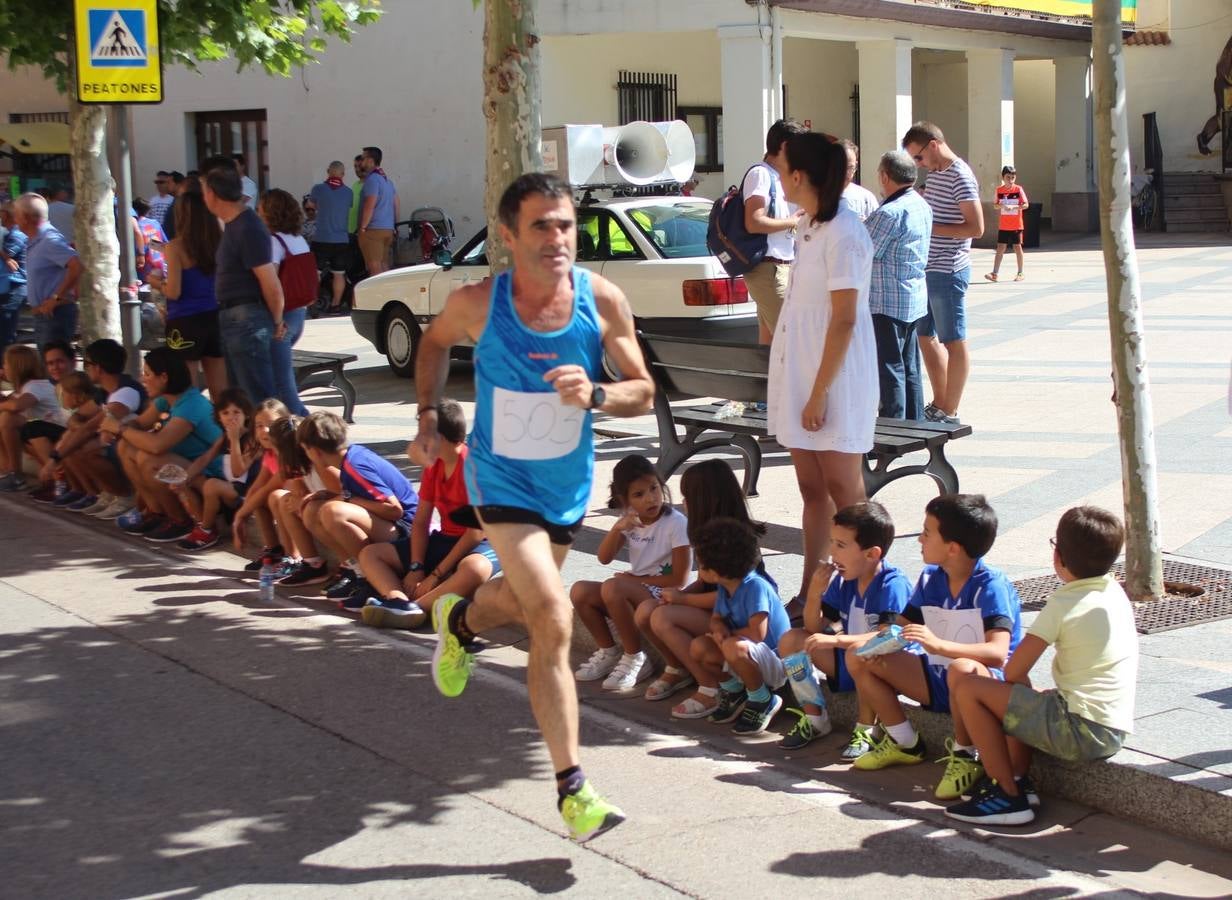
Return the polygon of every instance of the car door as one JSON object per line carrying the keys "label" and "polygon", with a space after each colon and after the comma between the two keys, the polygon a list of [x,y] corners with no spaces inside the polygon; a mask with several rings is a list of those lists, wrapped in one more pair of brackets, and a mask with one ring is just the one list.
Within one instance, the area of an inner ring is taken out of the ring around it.
{"label": "car door", "polygon": [[451,292],[468,283],[479,281],[488,276],[489,268],[485,250],[486,242],[486,228],[470,244],[466,245],[449,269],[438,268],[432,277],[427,288],[429,292],[429,311],[432,316],[439,314]]}

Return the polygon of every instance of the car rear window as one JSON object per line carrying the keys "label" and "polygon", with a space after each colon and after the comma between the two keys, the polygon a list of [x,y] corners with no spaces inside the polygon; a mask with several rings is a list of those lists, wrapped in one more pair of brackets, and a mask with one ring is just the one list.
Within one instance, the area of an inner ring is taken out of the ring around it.
{"label": "car rear window", "polygon": [[706,243],[710,209],[710,203],[685,203],[642,206],[629,209],[627,213],[629,221],[642,231],[665,258],[682,258],[703,257],[711,255]]}

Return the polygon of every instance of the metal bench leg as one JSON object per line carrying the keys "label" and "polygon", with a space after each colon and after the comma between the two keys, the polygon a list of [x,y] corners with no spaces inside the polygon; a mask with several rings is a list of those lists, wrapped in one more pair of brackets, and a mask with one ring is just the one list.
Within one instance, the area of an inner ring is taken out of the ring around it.
{"label": "metal bench leg", "polygon": [[924,470],[937,484],[942,494],[954,494],[959,493],[959,477],[957,472],[945,457],[944,444],[940,444],[930,449],[928,462]]}
{"label": "metal bench leg", "polygon": [[353,414],[357,399],[357,392],[355,387],[342,369],[334,370],[331,385],[341,393],[344,405],[343,416],[345,423],[354,424]]}
{"label": "metal bench leg", "polygon": [[750,435],[739,434],[732,437],[731,444],[743,454],[745,462],[745,471],[743,483],[743,489],[746,497],[753,497],[758,495],[757,488],[762,462],[762,450],[758,441]]}

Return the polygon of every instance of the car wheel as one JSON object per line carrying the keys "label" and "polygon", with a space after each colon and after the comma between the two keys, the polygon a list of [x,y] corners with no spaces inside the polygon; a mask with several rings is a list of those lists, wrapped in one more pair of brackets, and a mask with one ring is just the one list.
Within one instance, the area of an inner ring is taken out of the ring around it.
{"label": "car wheel", "polygon": [[383,345],[388,364],[393,373],[400,377],[409,378],[413,377],[418,343],[421,334],[419,326],[407,308],[398,305],[385,318]]}

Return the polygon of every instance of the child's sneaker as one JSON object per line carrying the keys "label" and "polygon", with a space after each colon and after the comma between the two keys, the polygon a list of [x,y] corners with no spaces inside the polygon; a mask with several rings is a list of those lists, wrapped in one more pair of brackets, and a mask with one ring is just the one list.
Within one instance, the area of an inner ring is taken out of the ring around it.
{"label": "child's sneaker", "polygon": [[328,584],[325,590],[325,596],[332,600],[344,600],[349,597],[356,586],[359,579],[358,573],[349,567],[341,567],[334,580]]}
{"label": "child's sneaker", "polygon": [[285,551],[280,545],[263,547],[259,555],[244,566],[243,572],[259,573],[265,563],[265,560],[271,558],[276,560],[284,557]]}
{"label": "child's sneaker", "polygon": [[587,779],[577,792],[562,797],[559,802],[559,808],[561,815],[569,829],[570,837],[577,842],[585,842],[611,829],[625,820],[624,813],[597,793]]}
{"label": "child's sneaker", "polygon": [[281,585],[295,587],[313,585],[323,583],[329,580],[328,565],[323,561],[314,565],[306,562],[301,562],[297,565],[283,577],[276,582]]}
{"label": "child's sneaker", "polygon": [[94,504],[86,509],[82,510],[83,514],[93,517],[104,510],[115,501],[115,496],[107,493],[101,493]]}
{"label": "child's sneaker", "polygon": [[645,653],[640,651],[634,655],[623,654],[602,684],[604,690],[616,692],[621,692],[633,689],[637,684],[653,674],[653,666]]}
{"label": "child's sneaker", "polygon": [[135,498],[131,496],[125,497],[118,497],[106,508],[98,513],[94,514],[97,519],[104,520],[115,520],[125,515],[133,510],[135,505]]}
{"label": "child's sneaker", "polygon": [[188,537],[194,529],[192,522],[178,522],[166,520],[158,527],[147,531],[143,533],[146,540],[157,543],[165,543],[178,542]]}
{"label": "child's sneaker", "polygon": [[982,825],[1022,825],[1033,821],[1035,814],[1024,791],[1020,790],[1018,796],[1010,797],[995,781],[989,780],[986,787],[970,800],[948,807],[944,813],[949,817],[961,821]]}
{"label": "child's sneaker", "polygon": [[82,513],[89,509],[97,504],[98,498],[93,495],[83,494],[78,500],[62,508],[68,511],[78,513]]}
{"label": "child's sneaker", "polygon": [[909,748],[900,747],[887,733],[883,735],[882,739],[874,743],[871,749],[854,760],[854,767],[867,771],[877,770],[895,765],[913,765],[924,761],[926,753],[924,741],[918,735],[914,746]]}
{"label": "child's sneaker", "polygon": [[62,509],[68,507],[82,499],[86,495],[79,491],[73,490],[69,490],[55,498],[51,505],[55,508]]}
{"label": "child's sneaker", "polygon": [[735,692],[729,692],[724,689],[720,688],[718,695],[718,707],[707,717],[709,721],[716,724],[723,724],[731,722],[740,714],[747,700],[747,692],[743,687]]}
{"label": "child's sneaker", "polygon": [[844,748],[840,755],[842,759],[851,761],[857,759],[872,749],[875,743],[872,733],[872,729],[857,725],[853,730],[848,743]]}
{"label": "child's sneaker", "polygon": [[618,644],[609,648],[598,648],[575,672],[575,679],[580,682],[587,682],[605,679],[617,665],[623,654],[622,649]]}
{"label": "child's sneaker", "polygon": [[808,716],[801,710],[792,708],[787,710],[798,717],[797,722],[778,743],[779,748],[790,751],[800,750],[807,746],[815,740],[829,733],[832,727],[827,710],[823,710],[821,714],[823,725],[820,729],[814,726]]}
{"label": "child's sneaker", "polygon": [[1031,809],[1038,809],[1041,804],[1040,796],[1037,788],[1032,778],[1028,775],[1014,778],[1021,794],[1025,796]]}
{"label": "child's sneaker", "polygon": [[740,717],[731,728],[732,732],[739,735],[754,735],[763,733],[783,705],[783,699],[776,694],[772,693],[768,701],[758,702],[746,699],[745,705]]}
{"label": "child's sneaker", "polygon": [[48,483],[41,486],[29,494],[30,499],[36,502],[44,504],[49,504],[56,500],[58,487],[56,483]]}
{"label": "child's sneaker", "polygon": [[0,492],[8,492],[13,493],[25,490],[27,486],[25,479],[20,475],[16,473],[9,473],[0,477]]}
{"label": "child's sneaker", "polygon": [[116,518],[116,523],[119,528],[126,531],[130,528],[140,525],[144,520],[143,514],[139,508],[134,507]]}
{"label": "child's sneaker", "polygon": [[440,693],[447,697],[457,697],[464,691],[474,666],[474,657],[478,648],[473,644],[463,645],[450,628],[449,621],[451,610],[464,599],[455,593],[438,597],[433,606],[432,620],[437,633],[438,641],[433,656],[433,680]]}
{"label": "child's sneaker", "polygon": [[177,544],[180,549],[188,551],[198,551],[210,548],[217,544],[220,538],[219,533],[205,528],[198,524],[189,535]]}
{"label": "child's sneaker", "polygon": [[946,738],[945,744],[948,754],[936,762],[946,762],[946,768],[943,776],[935,790],[935,798],[943,800],[955,800],[961,798],[984,774],[984,769],[981,763],[965,750],[956,750],[953,738]]}
{"label": "child's sneaker", "polygon": [[367,625],[378,628],[413,629],[423,624],[428,615],[415,601],[390,599],[384,600],[375,597],[369,597],[361,612],[362,621]]}

